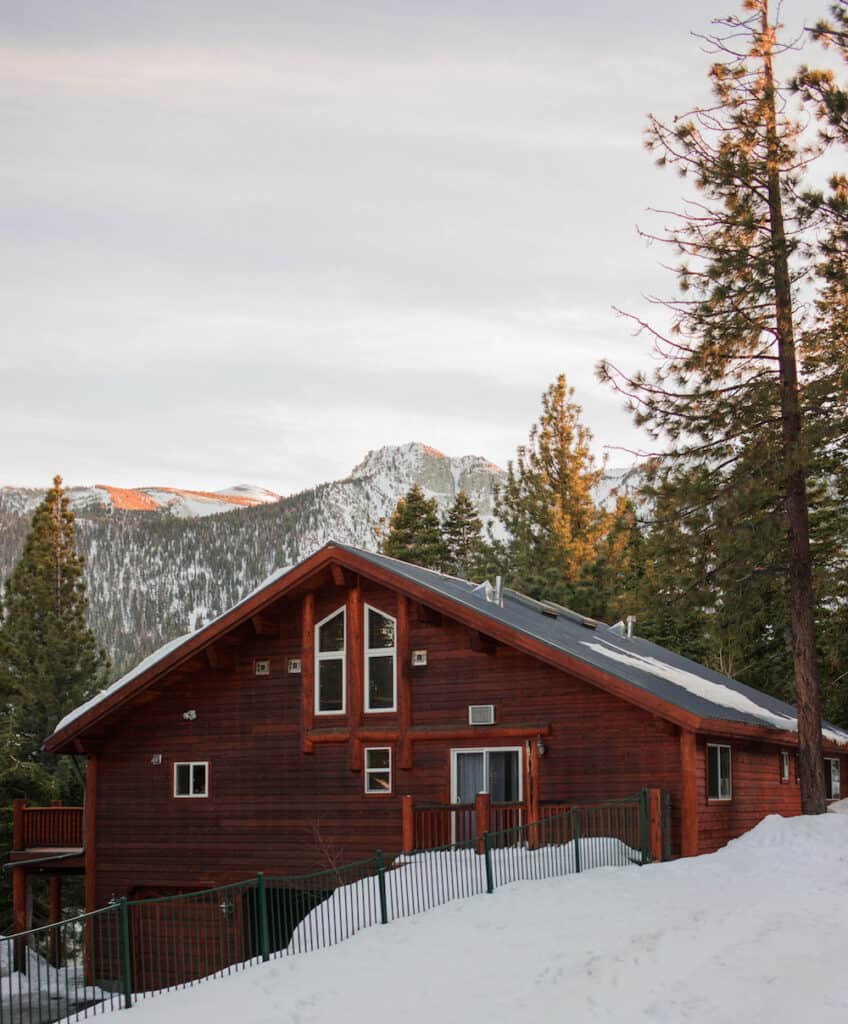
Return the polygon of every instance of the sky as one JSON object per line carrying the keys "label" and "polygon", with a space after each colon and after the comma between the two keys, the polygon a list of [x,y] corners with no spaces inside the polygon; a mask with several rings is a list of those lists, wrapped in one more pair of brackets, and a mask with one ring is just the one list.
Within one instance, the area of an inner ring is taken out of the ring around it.
{"label": "sky", "polygon": [[[0,434],[0,484],[46,486],[57,471],[68,484],[161,485],[214,489],[248,481],[285,494],[347,474],[369,449],[416,439],[454,455],[474,453],[505,465],[539,414],[541,393],[562,372],[574,387],[599,455],[626,466],[645,444],[617,397],[594,379],[598,358],[650,370],[651,346],[613,308],[647,313],[647,296],[673,294],[668,254],[646,246],[636,228],[660,225],[648,208],[679,208],[681,185],[671,172],[658,170],[641,144],[647,112],[668,118],[706,99],[708,57],[690,30],[708,31],[710,18],[734,9],[709,3],[534,0],[307,0],[36,0],[0,0]],[[787,22],[815,21],[827,6],[787,0]]]}

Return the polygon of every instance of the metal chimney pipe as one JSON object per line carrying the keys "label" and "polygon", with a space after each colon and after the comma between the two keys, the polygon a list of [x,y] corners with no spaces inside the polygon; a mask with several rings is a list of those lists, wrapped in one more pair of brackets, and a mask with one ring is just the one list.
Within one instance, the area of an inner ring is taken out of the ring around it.
{"label": "metal chimney pipe", "polygon": [[495,591],[494,600],[497,605],[501,607],[503,606],[504,592],[504,582],[502,576],[498,575],[495,581]]}
{"label": "metal chimney pipe", "polygon": [[632,638],[633,634],[633,629],[635,625],[636,621],[636,616],[632,615],[628,615],[626,618],[626,634],[627,638]]}

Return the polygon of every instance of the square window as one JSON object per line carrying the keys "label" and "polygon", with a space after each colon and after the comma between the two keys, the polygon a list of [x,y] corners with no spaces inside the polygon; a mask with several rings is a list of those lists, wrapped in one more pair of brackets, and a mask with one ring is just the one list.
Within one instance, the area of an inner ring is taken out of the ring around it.
{"label": "square window", "polygon": [[713,800],[729,801],[732,797],[731,760],[731,749],[728,745],[707,744],[708,786],[708,799]]}
{"label": "square window", "polygon": [[174,764],[174,796],[182,798],[203,797],[208,796],[208,762],[183,762]]}
{"label": "square window", "polygon": [[366,748],[364,752],[365,758],[365,792],[371,794],[390,794],[392,790],[391,781],[391,748]]}

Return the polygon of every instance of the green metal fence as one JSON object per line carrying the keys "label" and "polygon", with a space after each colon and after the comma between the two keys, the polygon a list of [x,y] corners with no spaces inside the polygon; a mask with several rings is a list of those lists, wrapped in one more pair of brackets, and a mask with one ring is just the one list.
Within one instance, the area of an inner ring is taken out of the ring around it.
{"label": "green metal fence", "polygon": [[101,910],[0,940],[0,1024],[41,1024],[126,1007],[161,992],[237,971],[257,962],[314,951],[345,940],[364,928],[418,914],[450,901],[486,893],[510,882],[576,873],[598,867],[643,864],[648,861],[648,817],[646,791],[631,798],[594,806],[575,807],[557,815],[435,849],[385,855],[378,850],[372,858],[301,876],[258,876],[244,881],[192,893],[133,901],[121,898]]}

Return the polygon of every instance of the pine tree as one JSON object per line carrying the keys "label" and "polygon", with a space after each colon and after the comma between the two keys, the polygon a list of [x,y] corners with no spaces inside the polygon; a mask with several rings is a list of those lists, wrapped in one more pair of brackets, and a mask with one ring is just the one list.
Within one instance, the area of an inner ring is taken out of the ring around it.
{"label": "pine tree", "polygon": [[466,579],[476,579],[484,575],[490,556],[489,548],[483,536],[483,525],[474,504],[464,491],[459,491],[443,522],[443,533],[446,550],[445,571]]}
{"label": "pine tree", "polygon": [[[90,697],[106,683],[109,665],[104,653],[99,650],[86,620],[86,601],[82,561],[74,548],[74,517],[57,475],[42,504],[35,511],[20,560],[7,580],[0,608],[0,692],[3,701],[0,716],[0,853],[4,858],[11,845],[11,802],[18,797],[38,803],[56,799],[79,804],[83,786],[67,759],[43,756],[40,745],[66,713]],[[8,910],[9,893],[6,886],[0,894],[0,913]]]}
{"label": "pine tree", "polygon": [[592,432],[580,421],[581,407],[573,401],[574,391],[568,386],[564,375],[560,375],[542,397],[542,414],[531,430],[528,444],[519,448],[516,460],[508,465],[506,481],[496,494],[495,512],[508,538],[495,546],[508,584],[530,596],[568,603],[575,599],[581,578],[596,557],[596,550],[609,525],[609,516],[595,504],[592,493],[601,481],[603,469],[597,466],[591,451]]}
{"label": "pine tree", "polygon": [[[681,297],[663,304],[672,312],[673,330],[666,335],[639,321],[655,338],[659,367],[652,376],[624,374],[604,362],[599,373],[627,395],[638,422],[668,446],[666,467],[658,474],[684,525],[684,538],[695,523],[712,538],[710,576],[732,565],[742,581],[759,575],[752,554],[763,555],[759,576],[782,573],[798,715],[802,805],[807,814],[824,811],[820,702],[810,530],[810,478],[815,476],[814,455],[832,444],[833,423],[816,409],[811,397],[817,393],[820,410],[829,407],[828,390],[837,378],[820,318],[822,311],[801,294],[811,280],[817,211],[801,194],[799,182],[816,154],[805,142],[801,125],[789,116],[788,93],[775,79],[774,61],[784,50],[766,0],[745,0],[742,16],[721,20],[728,36],[709,40],[720,56],[709,71],[715,102],[666,124],[651,117],[647,135],[648,148],[694,182],[698,195],[657,239],[669,243],[683,258],[676,271]],[[784,525],[777,547],[766,553],[759,541],[776,519]],[[780,643],[780,623],[772,623],[773,643]]]}
{"label": "pine tree", "polygon": [[419,485],[415,484],[398,503],[390,519],[388,531],[381,545],[382,553],[409,563],[441,571],[445,565],[447,554],[436,500],[426,498]]}

